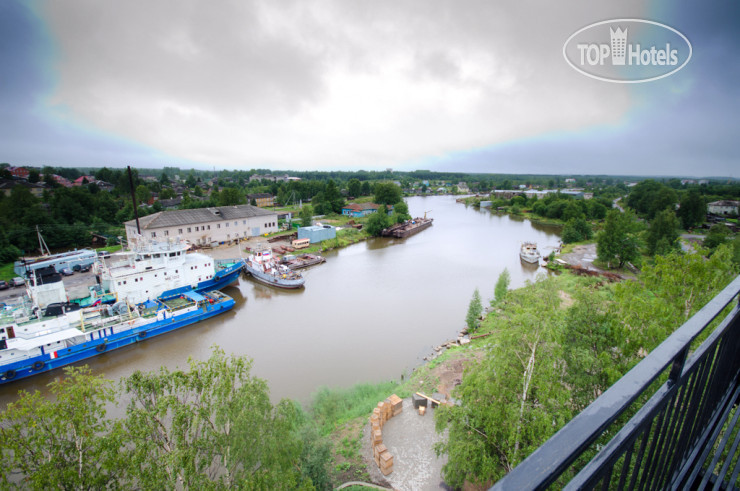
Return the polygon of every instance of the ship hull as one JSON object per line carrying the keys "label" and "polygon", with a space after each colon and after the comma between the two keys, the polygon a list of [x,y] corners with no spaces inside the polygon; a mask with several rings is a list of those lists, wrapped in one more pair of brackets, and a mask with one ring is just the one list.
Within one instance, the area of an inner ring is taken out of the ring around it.
{"label": "ship hull", "polygon": [[300,288],[305,284],[305,279],[302,278],[293,280],[289,279],[283,279],[267,273],[263,272],[251,267],[247,264],[244,269],[257,281],[266,285],[286,289],[295,289]]}
{"label": "ship hull", "polygon": [[222,300],[197,309],[179,314],[160,320],[156,320],[143,325],[134,325],[128,329],[120,330],[120,324],[97,331],[91,332],[89,337],[79,344],[50,353],[43,353],[38,356],[27,358],[18,362],[6,364],[0,367],[0,384],[16,381],[56,369],[76,362],[83,361],[98,355],[142,341],[149,338],[170,332],[213,317],[231,310],[235,304],[234,300],[225,296]]}

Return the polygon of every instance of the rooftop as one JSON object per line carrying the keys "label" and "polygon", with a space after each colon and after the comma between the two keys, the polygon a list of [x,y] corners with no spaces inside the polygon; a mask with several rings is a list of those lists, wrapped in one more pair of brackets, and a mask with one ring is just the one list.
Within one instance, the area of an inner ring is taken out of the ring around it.
{"label": "rooftop", "polygon": [[[257,217],[260,216],[272,216],[276,213],[250,205],[239,205],[237,206],[215,207],[208,208],[164,211],[156,213],[140,218],[139,222],[142,229],[154,229],[175,226],[214,222]],[[135,226],[135,220],[126,221],[124,225]]]}

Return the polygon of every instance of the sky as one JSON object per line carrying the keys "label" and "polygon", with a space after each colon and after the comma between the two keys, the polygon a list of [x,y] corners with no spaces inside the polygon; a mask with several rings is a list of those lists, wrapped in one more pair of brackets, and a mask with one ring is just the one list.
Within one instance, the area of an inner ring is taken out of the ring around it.
{"label": "sky", "polygon": [[[182,0],[103,2],[96,0],[0,1],[0,161],[14,165],[159,168],[166,165],[207,169],[354,170],[392,169],[500,173],[716,176],[738,177],[740,123],[739,2],[714,0],[703,2],[634,1],[607,2],[508,0],[503,1],[381,0],[258,1]],[[628,18],[651,20],[678,29],[692,43],[692,57],[683,69],[665,78],[640,84],[617,84],[594,79],[575,71],[563,58],[563,45],[574,32],[597,21]]]}

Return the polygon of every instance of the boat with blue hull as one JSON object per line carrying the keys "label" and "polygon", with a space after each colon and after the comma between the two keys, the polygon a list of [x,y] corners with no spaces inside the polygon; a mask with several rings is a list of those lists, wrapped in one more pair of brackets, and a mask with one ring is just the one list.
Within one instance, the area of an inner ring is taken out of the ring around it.
{"label": "boat with blue hull", "polygon": [[0,316],[0,384],[29,377],[73,363],[208,319],[231,310],[236,305],[232,298],[219,291],[199,293],[191,290],[171,295],[164,295],[132,307],[126,302],[118,302],[112,305],[99,304],[91,307],[83,308],[78,304],[66,302],[48,302],[63,291],[63,285],[51,275],[47,275],[46,284],[36,280],[29,288],[31,295],[15,306],[5,307]]}

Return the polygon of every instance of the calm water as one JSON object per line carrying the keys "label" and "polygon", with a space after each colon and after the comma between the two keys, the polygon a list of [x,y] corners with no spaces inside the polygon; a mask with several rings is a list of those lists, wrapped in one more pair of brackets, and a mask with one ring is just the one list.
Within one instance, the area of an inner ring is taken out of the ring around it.
{"label": "calm water", "polygon": [[[94,370],[116,380],[138,369],[153,370],[164,364],[170,368],[186,366],[188,357],[205,360],[215,344],[228,352],[254,358],[253,374],[267,379],[274,399],[289,397],[305,402],[319,386],[347,387],[356,383],[396,379],[419,364],[433,347],[456,337],[464,322],[468,304],[475,288],[479,289],[485,305],[492,297],[498,275],[507,267],[511,275],[511,288],[520,287],[543,270],[521,263],[518,256],[520,242],[537,241],[541,253],[548,254],[559,242],[558,229],[458,205],[452,197],[415,197],[407,200],[412,216],[422,216],[426,210],[435,221],[432,227],[407,239],[375,239],[325,254],[328,262],[305,272],[306,288],[300,291],[275,290],[242,277],[237,285],[224,290],[238,302],[233,311],[221,316],[133,346],[101,355],[87,362]],[[58,371],[0,387],[0,405],[14,400],[19,389],[44,390],[46,384],[58,376]]]}

